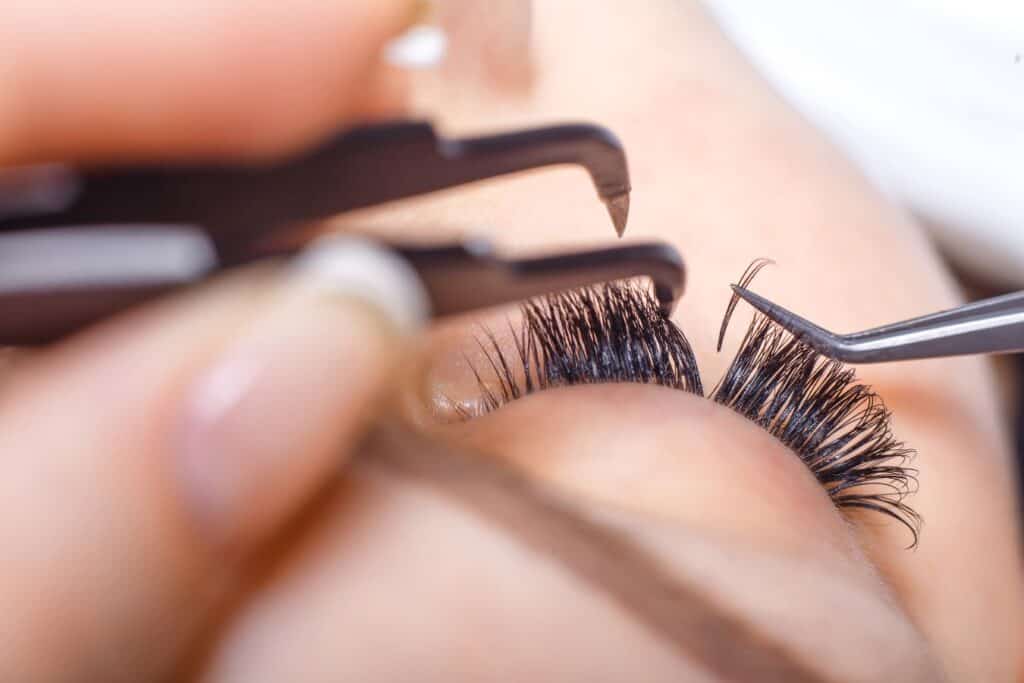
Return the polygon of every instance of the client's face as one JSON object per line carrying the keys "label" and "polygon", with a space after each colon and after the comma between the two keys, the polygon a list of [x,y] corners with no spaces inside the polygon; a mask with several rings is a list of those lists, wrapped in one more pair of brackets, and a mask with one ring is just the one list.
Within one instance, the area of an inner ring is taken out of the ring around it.
{"label": "client's face", "polygon": [[[713,347],[732,283],[755,257],[774,258],[752,287],[834,331],[853,331],[957,304],[956,288],[915,225],[879,199],[841,159],[766,91],[698,13],[668,5],[639,18],[577,7],[576,3],[537,3],[538,79],[532,91],[467,104],[438,86],[453,128],[472,130],[589,115],[619,133],[628,151],[634,188],[628,238],[658,238],[679,247],[689,266],[688,288],[673,319],[692,344],[693,359],[674,346],[676,389],[632,383],[658,370],[631,365],[610,384],[590,360],[603,354],[622,366],[624,320],[634,320],[630,338],[664,350],[668,333],[635,312],[646,303],[633,293],[589,302],[601,315],[587,318],[578,299],[544,304],[509,332],[502,313],[451,322],[435,333],[409,391],[407,419],[443,443],[516,465],[646,552],[692,596],[679,602],[679,628],[667,634],[498,525],[433,488],[383,476],[362,477],[340,497],[314,537],[292,563],[292,576],[241,619],[235,646],[250,655],[264,645],[275,667],[314,643],[351,679],[676,680],[744,671],[744,652],[759,652],[782,668],[832,680],[934,680],[941,672],[956,680],[1010,680],[1021,636],[1018,534],[1010,453],[989,366],[979,358],[963,358],[857,368],[855,381],[830,368],[830,385],[801,373],[809,358],[770,348],[771,338],[741,340],[751,315],[741,303],[720,354]],[[552,171],[428,200],[356,221],[400,234],[478,233],[519,251],[613,240],[607,216],[580,173]],[[721,377],[762,379],[758,389],[745,386],[708,398]],[[791,410],[754,423],[785,390]],[[535,350],[543,364],[525,369],[515,341]],[[267,614],[292,620],[288,630],[263,632]],[[319,599],[299,598],[298,582],[320,581]],[[732,361],[741,346],[761,353],[739,368]],[[708,397],[699,396],[685,375],[696,367]],[[569,379],[548,369],[557,360],[580,370]],[[898,441],[918,452],[907,471]],[[481,350],[479,322],[495,332]],[[892,413],[870,408],[873,399],[868,384]],[[304,654],[302,669],[320,668]],[[836,446],[853,431],[860,440]]]}

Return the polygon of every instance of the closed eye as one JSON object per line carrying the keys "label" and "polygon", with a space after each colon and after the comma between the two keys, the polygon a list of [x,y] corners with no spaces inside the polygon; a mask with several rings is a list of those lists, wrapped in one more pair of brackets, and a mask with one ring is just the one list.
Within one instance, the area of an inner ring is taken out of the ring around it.
{"label": "closed eye", "polygon": [[[914,453],[892,435],[890,413],[875,392],[858,380],[853,369],[823,357],[767,319],[756,316],[737,353],[721,380],[706,397],[749,419],[788,446],[815,475],[837,507],[866,509],[893,518],[907,527],[916,546],[921,519],[905,500],[917,487],[916,471],[907,466]],[[486,328],[478,340],[484,361],[471,364],[481,396],[474,409],[460,411],[464,420],[490,412],[509,402],[538,391],[563,386],[617,382],[656,384],[705,396],[693,349],[682,331],[660,312],[654,296],[635,284],[612,284],[532,300],[523,305],[521,324],[511,330],[511,349]]]}

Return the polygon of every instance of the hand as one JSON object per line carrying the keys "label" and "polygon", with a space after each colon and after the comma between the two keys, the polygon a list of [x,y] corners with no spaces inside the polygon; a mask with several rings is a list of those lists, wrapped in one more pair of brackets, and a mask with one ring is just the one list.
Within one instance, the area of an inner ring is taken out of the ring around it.
{"label": "hand", "polygon": [[415,21],[421,4],[415,0],[360,0],[291,2],[220,0],[209,2],[135,2],[120,0],[84,4],[63,0],[13,0],[4,4],[0,38],[0,164],[61,160],[104,160],[121,157],[253,157],[289,151],[350,120],[394,111],[404,97],[403,78],[379,59],[382,45]]}
{"label": "hand", "polygon": [[[11,465],[0,481],[0,536],[6,543],[0,583],[0,679],[150,680],[190,674],[204,681],[699,680],[1015,680],[1021,630],[1018,526],[1010,458],[987,368],[978,358],[857,369],[892,409],[896,434],[917,450],[921,489],[910,502],[927,522],[914,552],[899,525],[839,509],[799,456],[762,427],[700,397],[659,387],[604,384],[553,389],[456,425],[424,422],[442,446],[431,475],[431,444],[387,442],[378,431],[330,488],[325,475],[352,452],[353,435],[403,346],[392,324],[411,310],[371,288],[347,286],[308,264],[291,274],[251,272],[94,330],[58,349],[18,363],[0,411],[0,437]],[[610,125],[628,147],[635,191],[630,234],[669,240],[683,248],[692,272],[677,318],[691,338],[705,381],[714,381],[731,361],[712,346],[731,280],[756,256],[778,256],[781,266],[761,277],[774,295],[835,328],[857,329],[957,302],[951,280],[912,221],[881,198],[760,81],[694,0],[638,3],[536,0],[533,83],[488,97],[466,96],[476,82],[428,75],[415,89],[445,130],[472,130],[582,116]],[[607,233],[607,216],[580,178],[552,172],[358,214],[360,230],[437,232],[472,225],[520,248],[589,243]],[[475,321],[455,320],[430,337],[415,398],[450,397],[463,379],[471,399],[482,393],[460,350],[474,350]],[[282,521],[320,489],[315,507],[280,534]],[[346,292],[328,304],[323,292]]]}
{"label": "hand", "polygon": [[[182,648],[194,639],[240,565],[337,469],[388,383],[406,327],[415,321],[416,293],[394,264],[381,264],[372,280],[342,279],[309,261],[288,272],[251,269],[205,289],[119,318],[48,350],[17,356],[3,379],[0,442],[5,471],[0,479],[0,531],[5,557],[0,574],[0,677],[4,680],[155,680],[175,668]],[[0,50],[0,164],[145,157],[248,156],[283,153],[353,119],[393,111],[402,104],[401,77],[378,60],[383,45],[413,20],[416,3],[397,0],[152,2],[77,3],[65,0],[17,1],[4,5]]]}

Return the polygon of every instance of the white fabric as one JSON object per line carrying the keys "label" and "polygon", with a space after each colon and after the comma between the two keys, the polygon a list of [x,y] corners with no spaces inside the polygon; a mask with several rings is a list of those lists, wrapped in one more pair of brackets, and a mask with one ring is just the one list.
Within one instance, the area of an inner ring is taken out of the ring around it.
{"label": "white fabric", "polygon": [[962,267],[995,282],[1024,287],[1024,2],[1009,0],[705,0],[726,32],[792,105],[827,133],[882,189],[924,218],[944,251]]}

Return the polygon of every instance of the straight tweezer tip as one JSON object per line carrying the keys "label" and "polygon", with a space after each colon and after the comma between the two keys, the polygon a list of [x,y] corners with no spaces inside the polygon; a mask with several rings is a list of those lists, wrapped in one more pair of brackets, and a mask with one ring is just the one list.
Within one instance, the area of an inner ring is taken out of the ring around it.
{"label": "straight tweezer tip", "polygon": [[778,317],[783,317],[788,311],[759,295],[739,285],[732,284],[731,288],[736,295],[745,301],[757,310],[777,322],[781,322]]}
{"label": "straight tweezer tip", "polygon": [[734,293],[757,310],[799,339],[805,342],[826,355],[831,356],[833,352],[832,347],[837,342],[836,335],[779,305],[741,286],[733,284],[731,287]]}
{"label": "straight tweezer tip", "polygon": [[606,207],[611,218],[617,234],[620,238],[623,236],[625,230],[628,217],[630,202],[628,191],[605,200]]}

